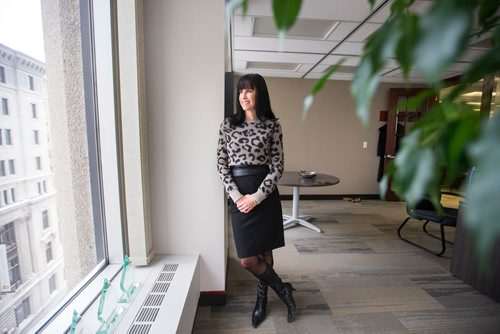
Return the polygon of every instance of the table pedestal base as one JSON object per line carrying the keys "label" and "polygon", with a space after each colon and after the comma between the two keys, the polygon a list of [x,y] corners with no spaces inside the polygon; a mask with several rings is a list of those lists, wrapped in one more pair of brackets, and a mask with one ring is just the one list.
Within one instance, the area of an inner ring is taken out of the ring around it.
{"label": "table pedestal base", "polygon": [[297,225],[297,224],[306,227],[315,231],[319,233],[322,233],[321,229],[307,221],[313,217],[309,215],[299,216],[299,201],[300,195],[299,191],[300,187],[293,187],[292,215],[283,215],[283,225],[284,229]]}

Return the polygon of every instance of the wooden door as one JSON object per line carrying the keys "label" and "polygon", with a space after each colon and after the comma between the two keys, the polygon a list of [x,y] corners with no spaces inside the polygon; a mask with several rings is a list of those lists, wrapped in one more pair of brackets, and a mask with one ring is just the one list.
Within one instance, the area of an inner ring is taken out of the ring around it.
{"label": "wooden door", "polygon": [[[386,171],[388,163],[395,158],[402,139],[411,129],[414,122],[427,113],[427,112],[436,100],[436,96],[432,96],[424,101],[420,106],[413,110],[408,109],[405,103],[410,99],[415,96],[423,90],[423,88],[406,89],[402,88],[394,88],[389,90],[389,106],[387,119],[386,134],[385,136],[386,140],[384,156],[384,172]],[[389,181],[389,187],[385,197],[389,201],[400,201],[399,197],[392,191],[391,186]]]}

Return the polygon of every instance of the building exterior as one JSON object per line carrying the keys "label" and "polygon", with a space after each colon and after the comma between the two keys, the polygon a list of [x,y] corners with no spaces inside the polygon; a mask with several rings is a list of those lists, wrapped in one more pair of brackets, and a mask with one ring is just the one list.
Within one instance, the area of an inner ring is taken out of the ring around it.
{"label": "building exterior", "polygon": [[0,44],[0,96],[1,100],[0,119],[0,287],[0,333],[21,332],[39,319],[42,314],[66,294],[66,286],[64,274],[64,265],[57,213],[56,193],[53,186],[53,174],[51,163],[48,108],[45,77],[45,64],[27,55]]}

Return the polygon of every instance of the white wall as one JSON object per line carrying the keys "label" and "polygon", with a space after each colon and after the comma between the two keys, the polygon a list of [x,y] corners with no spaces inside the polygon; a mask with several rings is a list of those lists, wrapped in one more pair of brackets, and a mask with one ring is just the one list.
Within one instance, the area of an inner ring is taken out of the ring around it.
{"label": "white wall", "polygon": [[216,149],[219,125],[223,118],[224,106],[224,0],[209,0],[201,2],[197,0],[144,0],[144,22],[148,132],[149,168],[153,241],[154,253],[201,253],[201,291],[225,291],[225,266],[224,193],[216,171]]}
{"label": "white wall", "polygon": [[[386,123],[379,121],[379,111],[388,109],[389,89],[395,87],[405,87],[404,84],[397,84],[381,83],[372,101],[371,109],[372,111],[368,128],[364,129],[355,113],[355,104],[350,91],[350,81],[327,81],[322,91],[318,93],[306,119],[302,121],[303,100],[310,92],[316,81],[312,80],[284,78],[269,78],[265,80],[268,85],[273,110],[279,119],[283,129],[284,135],[285,170],[293,171],[302,170],[314,170],[339,177],[340,183],[336,186],[312,188],[301,188],[301,194],[309,194],[332,195],[341,194],[345,195],[364,194],[371,195],[378,194],[377,174],[379,162],[377,154],[378,134],[378,128]],[[289,187],[280,187],[280,194],[291,194],[293,189]],[[367,141],[367,149],[363,148],[363,141]]]}

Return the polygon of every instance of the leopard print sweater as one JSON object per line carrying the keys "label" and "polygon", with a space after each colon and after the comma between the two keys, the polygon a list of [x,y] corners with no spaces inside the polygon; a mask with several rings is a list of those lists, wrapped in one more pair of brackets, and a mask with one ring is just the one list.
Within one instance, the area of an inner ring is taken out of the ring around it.
{"label": "leopard print sweater", "polygon": [[284,162],[282,130],[279,122],[274,120],[243,122],[241,126],[235,126],[231,125],[229,119],[225,119],[222,123],[220,127],[217,155],[217,168],[221,179],[229,196],[235,202],[242,196],[233,180],[230,169],[231,166],[252,165],[268,165],[270,170],[256,192],[251,194],[257,203],[261,203],[266,198],[270,195],[275,188],[284,170]]}

